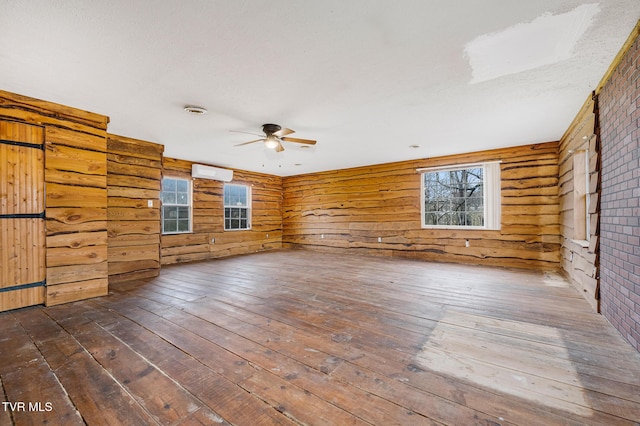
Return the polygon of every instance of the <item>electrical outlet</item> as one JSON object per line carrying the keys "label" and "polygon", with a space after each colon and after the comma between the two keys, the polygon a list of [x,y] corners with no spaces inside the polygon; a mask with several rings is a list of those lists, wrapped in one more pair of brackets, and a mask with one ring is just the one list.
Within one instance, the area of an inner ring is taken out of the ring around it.
{"label": "electrical outlet", "polygon": [[153,200],[148,200],[147,204],[148,208],[153,208]]}
{"label": "electrical outlet", "polygon": [[324,234],[321,234],[321,239],[324,239]]}
{"label": "electrical outlet", "polygon": [[469,240],[465,240],[465,247],[470,247],[470,243]]}
{"label": "electrical outlet", "polygon": [[380,244],[382,241],[382,237],[378,237],[377,240]]}
{"label": "electrical outlet", "polygon": [[269,238],[269,234],[267,232],[266,237],[267,238]]}
{"label": "electrical outlet", "polygon": [[215,238],[211,238],[211,243],[214,244],[215,242]]}

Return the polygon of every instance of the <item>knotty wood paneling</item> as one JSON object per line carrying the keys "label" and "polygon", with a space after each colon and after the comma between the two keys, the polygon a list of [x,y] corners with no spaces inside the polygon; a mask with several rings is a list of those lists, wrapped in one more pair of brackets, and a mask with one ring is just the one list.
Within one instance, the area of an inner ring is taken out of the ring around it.
{"label": "knotty wood paneling", "polygon": [[[163,235],[161,242],[161,264],[170,264],[215,258],[280,248],[282,244],[282,178],[275,176],[239,170],[234,170],[233,184],[251,185],[252,201],[252,230],[224,231],[223,188],[224,182],[204,179],[193,179],[193,216],[192,233],[185,234]],[[163,176],[190,178],[192,162],[164,157],[163,164]]]}
{"label": "knotty wood paneling", "polygon": [[159,196],[161,188],[163,145],[114,135],[108,135],[107,144],[108,155],[107,174],[108,206],[107,212],[108,222],[108,258],[109,282],[115,282],[157,276],[160,270],[160,207]]}
{"label": "knotty wood paneling", "polygon": [[[596,127],[595,105],[594,98],[590,95],[561,139],[559,150],[559,192],[562,251],[561,264],[562,268],[572,283],[585,297],[596,311],[598,308],[598,247],[599,185],[598,181],[599,165],[599,158],[598,137]],[[590,179],[589,189],[590,205],[589,217],[591,221],[590,234],[586,240],[575,238],[576,232],[574,228],[574,179],[573,156],[586,150],[589,156],[588,171]]]}
{"label": "knotty wood paneling", "polygon": [[44,181],[46,193],[44,205],[46,214],[46,241],[42,241],[46,248],[46,285],[45,304],[52,305],[107,294],[107,196],[106,173],[106,131],[108,117],[57,104],[6,92],[0,90],[0,118],[38,125],[44,127],[45,159]]}
{"label": "knotty wood paneling", "polygon": [[[560,260],[560,228],[558,212],[558,142],[547,143],[444,157],[393,163],[288,177],[283,178],[283,247],[308,248],[326,251],[349,252],[414,258],[426,260],[529,268],[558,269]],[[422,229],[420,211],[420,173],[416,172],[417,168],[487,161],[501,160],[502,215],[501,230]]]}

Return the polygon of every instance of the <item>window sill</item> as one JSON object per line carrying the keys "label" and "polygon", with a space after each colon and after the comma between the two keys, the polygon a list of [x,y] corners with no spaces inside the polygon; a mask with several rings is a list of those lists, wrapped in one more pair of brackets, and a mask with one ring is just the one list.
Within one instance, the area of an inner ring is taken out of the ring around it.
{"label": "window sill", "polygon": [[501,228],[496,228],[477,226],[458,226],[450,225],[452,226],[446,225],[422,225],[421,228],[424,229],[430,229],[453,230],[469,230],[492,231],[499,231]]}
{"label": "window sill", "polygon": [[576,244],[582,247],[583,248],[588,248],[590,244],[588,240],[580,240],[572,239],[571,241]]}

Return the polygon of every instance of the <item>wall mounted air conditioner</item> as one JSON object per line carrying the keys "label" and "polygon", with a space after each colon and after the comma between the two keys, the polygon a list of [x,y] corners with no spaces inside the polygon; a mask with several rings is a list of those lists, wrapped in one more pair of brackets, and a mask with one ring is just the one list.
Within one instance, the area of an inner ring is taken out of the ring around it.
{"label": "wall mounted air conditioner", "polygon": [[208,166],[197,164],[192,164],[192,178],[200,178],[204,179],[217,180],[226,182],[230,182],[233,178],[233,170],[224,169]]}

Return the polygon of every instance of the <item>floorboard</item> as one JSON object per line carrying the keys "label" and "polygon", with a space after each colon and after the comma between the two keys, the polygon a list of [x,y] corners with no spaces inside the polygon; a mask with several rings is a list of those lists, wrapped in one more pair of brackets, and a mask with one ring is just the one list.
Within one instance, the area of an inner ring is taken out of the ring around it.
{"label": "floorboard", "polygon": [[1,424],[176,425],[532,425],[640,425],[640,357],[562,276],[553,273],[431,263],[401,259],[338,255],[300,250],[284,250],[164,267],[159,277],[113,284],[109,296],[52,307],[33,307],[2,313],[3,334],[0,338]]}

